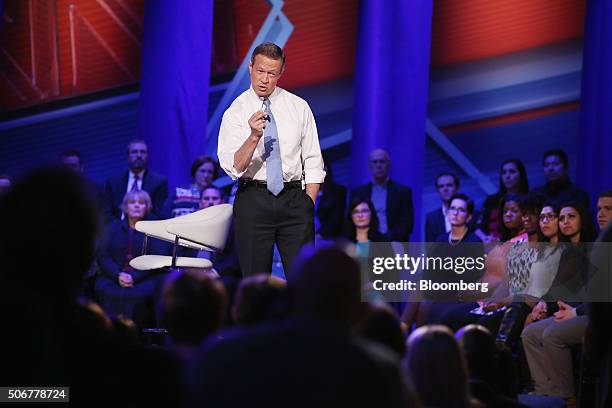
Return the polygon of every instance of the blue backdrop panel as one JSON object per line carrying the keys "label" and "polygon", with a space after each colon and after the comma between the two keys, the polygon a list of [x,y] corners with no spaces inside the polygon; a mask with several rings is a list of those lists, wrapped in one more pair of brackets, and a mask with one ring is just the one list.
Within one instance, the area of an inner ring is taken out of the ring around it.
{"label": "blue backdrop panel", "polygon": [[579,147],[578,168],[578,182],[587,189],[591,195],[591,202],[595,204],[597,195],[603,190],[612,188],[612,161],[609,157],[612,153],[612,81],[610,77],[612,70],[612,2],[605,0],[589,0],[587,4],[587,13],[585,26],[583,64],[580,127],[581,125],[581,139]]}
{"label": "blue backdrop panel", "polygon": [[213,10],[213,0],[183,0],[178,2],[164,1],[147,1],[145,6],[139,123],[140,136],[149,142],[150,167],[166,175],[169,179],[170,187],[191,181],[190,166],[194,158],[204,152],[208,107],[208,90],[210,78]]}
{"label": "blue backdrop panel", "polygon": [[391,178],[412,187],[415,213],[414,239],[420,239],[421,202],[424,166],[425,140],[425,125],[427,108],[431,31],[433,0],[394,0],[381,3],[376,0],[363,0],[360,6],[354,93],[352,156],[352,186],[368,181],[367,156],[372,149],[380,147],[389,151],[392,163]]}

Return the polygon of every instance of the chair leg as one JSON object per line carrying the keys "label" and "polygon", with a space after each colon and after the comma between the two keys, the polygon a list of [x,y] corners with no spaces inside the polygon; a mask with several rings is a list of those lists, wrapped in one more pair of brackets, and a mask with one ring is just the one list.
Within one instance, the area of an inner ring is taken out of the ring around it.
{"label": "chair leg", "polygon": [[142,251],[142,255],[146,255],[147,244],[148,240],[148,235],[145,234],[144,237]]}
{"label": "chair leg", "polygon": [[177,250],[179,243],[179,237],[177,236],[176,235],[175,239],[172,258],[171,268],[175,268],[176,266]]}

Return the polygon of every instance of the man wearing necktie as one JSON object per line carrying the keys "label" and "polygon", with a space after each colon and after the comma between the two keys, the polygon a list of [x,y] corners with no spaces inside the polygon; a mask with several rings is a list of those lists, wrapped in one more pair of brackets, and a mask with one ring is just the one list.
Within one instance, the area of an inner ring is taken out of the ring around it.
{"label": "man wearing necktie", "polygon": [[239,179],[239,186],[234,204],[234,218],[235,236],[240,264],[244,276],[260,273],[271,273],[274,244],[278,246],[286,276],[290,279],[290,268],[293,260],[302,246],[314,240],[314,203],[325,175],[314,117],[306,101],[275,85],[284,71],[285,57],[280,47],[271,43],[263,43],[256,47],[252,54],[249,68],[251,87],[240,95],[224,113],[219,135],[218,154],[221,167],[234,179]]}

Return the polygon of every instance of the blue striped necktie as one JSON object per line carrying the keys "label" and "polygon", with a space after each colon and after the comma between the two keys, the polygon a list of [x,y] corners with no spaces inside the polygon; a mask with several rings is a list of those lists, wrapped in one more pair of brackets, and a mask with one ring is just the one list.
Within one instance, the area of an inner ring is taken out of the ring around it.
{"label": "blue striped necktie", "polygon": [[273,195],[277,196],[282,190],[284,186],[283,181],[282,164],[279,145],[277,128],[275,120],[270,108],[270,100],[266,97],[263,102],[269,123],[265,126],[264,133],[264,139],[265,151],[264,155],[266,163],[267,181],[267,188]]}

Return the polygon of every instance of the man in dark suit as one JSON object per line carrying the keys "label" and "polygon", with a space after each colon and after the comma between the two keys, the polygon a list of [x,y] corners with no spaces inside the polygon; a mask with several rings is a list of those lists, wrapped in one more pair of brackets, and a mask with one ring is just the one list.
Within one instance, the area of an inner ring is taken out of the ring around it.
{"label": "man in dark suit", "polygon": [[321,186],[315,206],[315,233],[319,239],[330,240],[339,237],[342,233],[346,204],[347,192],[345,187],[337,183],[333,182],[330,162],[324,155],[324,160],[325,164],[324,169],[326,173],[325,181]]}
{"label": "man in dark suit", "polygon": [[129,170],[119,175],[109,178],[105,184],[104,195],[104,210],[107,222],[110,222],[115,219],[122,219],[123,214],[121,208],[123,198],[128,191],[135,190],[145,190],[150,195],[153,207],[150,215],[154,218],[165,218],[162,210],[168,195],[168,183],[166,177],[147,169],[148,153],[148,149],[146,143],[142,140],[131,140],[128,145],[128,160]]}
{"label": "man in dark suit", "polygon": [[435,242],[437,237],[450,231],[450,223],[447,218],[448,207],[450,203],[450,198],[459,190],[459,178],[454,173],[440,173],[436,178],[435,185],[442,201],[442,206],[439,208],[430,212],[426,216],[426,223],[425,230],[426,242]]}
{"label": "man in dark suit", "polygon": [[546,181],[545,185],[534,189],[533,192],[542,197],[544,202],[549,201],[558,205],[561,205],[568,202],[576,201],[582,203],[587,209],[589,206],[589,196],[587,192],[573,183],[568,176],[569,166],[569,160],[565,151],[561,149],[550,149],[543,154],[542,161]]}
{"label": "man in dark suit", "polygon": [[369,168],[372,175],[372,182],[360,186],[352,191],[351,198],[360,197],[371,200],[376,209],[379,221],[379,232],[391,241],[407,242],[412,231],[414,218],[411,189],[390,179],[389,175],[390,161],[388,153],[381,149],[374,149],[369,156]]}

